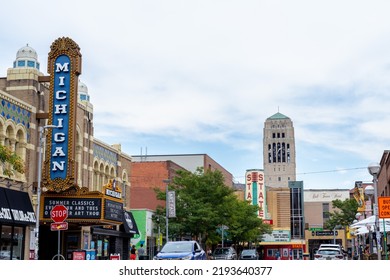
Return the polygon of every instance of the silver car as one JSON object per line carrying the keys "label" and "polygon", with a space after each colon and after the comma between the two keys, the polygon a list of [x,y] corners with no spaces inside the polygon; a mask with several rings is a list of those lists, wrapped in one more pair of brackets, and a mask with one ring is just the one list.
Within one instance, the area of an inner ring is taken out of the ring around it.
{"label": "silver car", "polygon": [[241,253],[239,259],[242,260],[259,260],[259,255],[256,249],[244,249]]}
{"label": "silver car", "polygon": [[235,260],[237,259],[237,255],[236,250],[232,247],[220,247],[215,249],[212,258],[215,260]]}

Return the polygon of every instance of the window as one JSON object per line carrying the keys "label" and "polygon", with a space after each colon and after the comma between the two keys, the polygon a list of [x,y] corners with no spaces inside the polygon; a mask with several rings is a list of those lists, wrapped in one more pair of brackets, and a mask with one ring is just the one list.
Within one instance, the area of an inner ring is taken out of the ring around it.
{"label": "window", "polygon": [[19,259],[23,259],[23,245],[24,241],[23,228],[21,227],[14,227],[2,225],[1,229],[0,242],[0,259],[8,259],[8,260],[12,259],[16,260]]}
{"label": "window", "polygon": [[329,203],[324,203],[322,204],[323,212],[323,217],[324,223],[328,220],[329,220],[330,215],[329,214]]}

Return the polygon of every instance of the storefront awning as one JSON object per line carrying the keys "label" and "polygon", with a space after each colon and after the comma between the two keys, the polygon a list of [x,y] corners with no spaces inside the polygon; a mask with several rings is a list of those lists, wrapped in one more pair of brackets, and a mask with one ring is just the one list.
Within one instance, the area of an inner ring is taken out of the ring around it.
{"label": "storefront awning", "polygon": [[28,193],[4,188],[0,188],[0,222],[4,222],[22,225],[34,225],[36,222],[36,217]]}
{"label": "storefront awning", "polygon": [[129,211],[124,211],[123,216],[123,223],[125,231],[125,232],[135,234],[139,234],[139,231],[134,218],[131,212]]}
{"label": "storefront awning", "polygon": [[258,244],[261,246],[269,246],[273,245],[277,246],[284,245],[305,245],[305,241],[303,240],[293,240],[289,241],[283,241],[275,242],[269,241],[271,242],[265,242],[263,241]]}

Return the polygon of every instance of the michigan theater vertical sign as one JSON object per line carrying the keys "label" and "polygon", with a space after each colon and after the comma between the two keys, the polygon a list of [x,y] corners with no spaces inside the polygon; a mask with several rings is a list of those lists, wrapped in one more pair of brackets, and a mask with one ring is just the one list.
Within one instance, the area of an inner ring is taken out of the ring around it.
{"label": "michigan theater vertical sign", "polygon": [[81,55],[79,46],[71,39],[66,37],[62,37],[53,42],[50,49],[48,63],[48,71],[50,75],[49,119],[47,124],[53,126],[47,130],[46,145],[46,153],[43,178],[42,183],[49,191],[61,192],[66,190],[75,185],[75,172],[76,168],[75,163],[76,121],[78,77],[81,73]]}

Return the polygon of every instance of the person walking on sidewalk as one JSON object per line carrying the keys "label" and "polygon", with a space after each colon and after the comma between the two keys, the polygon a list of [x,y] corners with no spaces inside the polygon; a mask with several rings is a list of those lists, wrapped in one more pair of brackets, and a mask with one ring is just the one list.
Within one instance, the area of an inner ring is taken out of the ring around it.
{"label": "person walking on sidewalk", "polygon": [[135,247],[135,245],[132,245],[130,252],[130,260],[136,260],[136,255],[137,251]]}
{"label": "person walking on sidewalk", "polygon": [[143,244],[141,244],[139,249],[137,250],[138,252],[138,259],[143,259],[143,257],[145,254],[145,249],[143,248]]}

